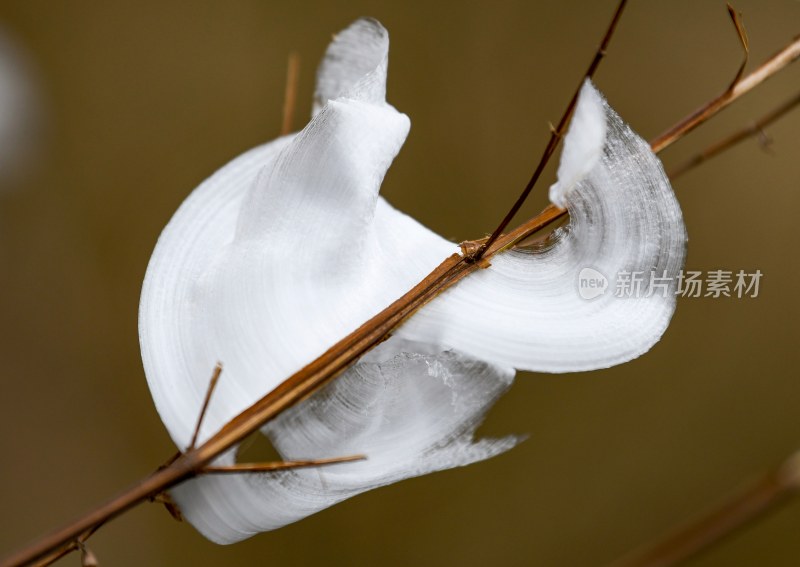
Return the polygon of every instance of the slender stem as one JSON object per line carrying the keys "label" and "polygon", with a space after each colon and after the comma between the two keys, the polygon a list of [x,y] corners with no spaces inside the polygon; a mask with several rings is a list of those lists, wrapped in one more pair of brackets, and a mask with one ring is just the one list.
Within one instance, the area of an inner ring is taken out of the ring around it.
{"label": "slender stem", "polygon": [[303,468],[318,467],[365,460],[366,455],[351,455],[351,456],[317,459],[253,463],[236,464],[228,466],[208,466],[202,469],[199,473],[206,474],[235,474],[259,472],[270,472],[282,470]]}
{"label": "slender stem", "polygon": [[33,564],[36,567],[46,567],[54,563],[60,559],[79,549],[78,545],[76,541],[73,541],[68,544],[53,552],[44,556]]}
{"label": "slender stem", "polygon": [[655,542],[615,562],[613,567],[668,567],[677,565],[713,546],[754,520],[775,509],[796,493],[800,485],[800,452],[796,452],[779,466],[742,488],[710,510]]}
{"label": "slender stem", "polygon": [[728,106],[733,102],[800,57],[800,36],[796,36],[791,43],[774,55],[753,72],[736,82],[733,86],[711,101],[699,108],[655,139],[651,141],[651,146],[656,154]]}
{"label": "slender stem", "polygon": [[222,370],[222,364],[218,362],[215,367],[207,389],[193,434],[189,445],[189,449],[195,448],[198,438],[211,398],[219,380]]}
{"label": "slender stem", "polygon": [[78,537],[62,547],[42,557],[34,563],[34,567],[46,567],[54,563],[69,554],[82,548],[80,547],[104,524],[100,523],[94,526]]}
{"label": "slender stem", "polygon": [[541,158],[530,179],[520,195],[509,211],[488,239],[481,246],[473,256],[471,261],[478,261],[483,257],[486,251],[500,236],[507,227],[523,205],[544,170],[565,132],[568,123],[574,111],[581,88],[586,79],[592,78],[599,65],[606,53],[609,44],[628,0],[621,0],[618,5],[613,17],[597,50],[587,70],[583,76],[556,128],[552,130],[550,138]]}
{"label": "slender stem", "polygon": [[743,141],[751,137],[761,134],[767,126],[780,118],[800,104],[800,92],[796,95],[751,124],[735,132],[731,135],[713,144],[674,168],[669,173],[670,179],[674,179],[710,159]]}
{"label": "slender stem", "polygon": [[[333,346],[321,356],[296,373],[225,425],[222,429],[201,445],[182,454],[169,464],[153,473],[121,494],[65,527],[44,537],[4,561],[2,567],[24,565],[68,542],[96,524],[115,517],[137,504],[201,472],[211,460],[254,432],[281,412],[305,398],[337,376],[370,349],[386,339],[389,333],[417,310],[444,290],[480,268],[478,264],[465,262],[461,255],[454,254],[447,258],[427,277],[394,303]],[[545,212],[509,234],[501,236],[486,253],[487,259],[505,249],[564,214],[563,210],[550,206]]]}
{"label": "slender stem", "polygon": [[296,52],[291,52],[288,58],[286,83],[285,87],[282,125],[280,133],[282,136],[288,134],[292,131],[297,97],[297,89],[299,77],[300,58]]}
{"label": "slender stem", "polygon": [[733,80],[728,88],[729,89],[733,88],[741,78],[747,65],[749,58],[749,40],[743,23],[741,14],[739,13],[728,3],[727,5],[727,9],[735,28],[744,53],[743,60]]}
{"label": "slender stem", "polygon": [[[283,411],[305,398],[337,376],[364,354],[387,338],[391,332],[415,312],[448,288],[485,265],[491,257],[511,247],[565,215],[567,211],[550,204],[538,215],[507,234],[498,235],[493,241],[479,240],[465,243],[465,249],[484,249],[481,263],[458,254],[448,257],[430,274],[403,296],[342,340],[229,422],[218,432],[201,445],[178,456],[168,464],[115,497],[68,525],[39,539],[3,560],[0,567],[13,567],[30,563],[72,541],[83,532],[117,516],[139,503],[152,497],[199,473],[210,461],[248,436]],[[800,37],[738,83],[722,105],[715,100],[703,107],[703,113],[694,113],[669,130],[667,134],[650,143],[656,153],[672,144],[695,127],[793,61],[800,55]]]}

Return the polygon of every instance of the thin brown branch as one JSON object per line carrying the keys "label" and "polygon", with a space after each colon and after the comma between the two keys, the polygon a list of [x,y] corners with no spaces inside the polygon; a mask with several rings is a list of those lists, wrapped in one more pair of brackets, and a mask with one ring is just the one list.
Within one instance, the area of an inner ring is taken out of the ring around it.
{"label": "thin brown branch", "polygon": [[[254,432],[281,412],[305,398],[337,376],[370,349],[383,341],[389,333],[418,309],[448,287],[479,268],[476,263],[468,264],[459,254],[453,254],[420,283],[390,306],[333,346],[321,356],[293,375],[246,410],[234,418],[218,432],[201,445],[180,455],[169,465],[156,471],[135,485],[63,528],[47,535],[2,562],[3,567],[24,565],[65,544],[96,524],[114,518],[141,502],[194,476],[216,457]],[[487,253],[487,258],[511,244],[511,236],[502,236]]]}
{"label": "thin brown branch", "polygon": [[728,106],[733,102],[800,57],[800,36],[797,36],[791,43],[779,51],[753,72],[741,79],[720,95],[695,111],[655,139],[651,141],[651,146],[656,153],[661,151]]}
{"label": "thin brown branch", "polygon": [[746,127],[735,132],[731,135],[713,144],[674,168],[669,173],[670,179],[674,179],[692,169],[749,138],[763,134],[765,128],[772,123],[781,118],[800,103],[800,92],[793,97]]}
{"label": "thin brown branch", "polygon": [[85,543],[102,525],[101,523],[94,526],[82,534],[77,538],[67,543],[67,544],[47,555],[42,557],[32,565],[35,567],[46,567],[54,563],[69,554],[80,549]]}
{"label": "thin brown branch", "polygon": [[789,498],[795,495],[800,485],[800,452],[797,452],[784,461],[781,465],[740,489],[713,508],[655,542],[614,563],[614,567],[668,567],[680,564],[717,544],[724,539],[766,514],[775,510]]}
{"label": "thin brown branch", "polygon": [[732,89],[741,78],[747,65],[749,58],[749,40],[743,23],[741,14],[738,12],[728,2],[727,9],[730,17],[734,25],[741,45],[744,53],[743,60],[733,80],[728,88],[728,90]]}
{"label": "thin brown branch", "polygon": [[73,541],[57,550],[43,557],[37,561],[31,564],[34,567],[46,567],[79,549],[78,545],[76,541]]}
{"label": "thin brown branch", "polygon": [[228,466],[208,466],[204,468],[199,472],[203,474],[232,474],[251,473],[272,472],[276,471],[303,468],[318,467],[364,460],[368,457],[364,455],[353,455],[349,456],[320,459],[316,459],[254,463],[248,463],[236,464]]}
{"label": "thin brown branch", "polygon": [[198,418],[188,449],[190,450],[195,448],[198,438],[211,398],[219,380],[222,370],[222,364],[218,362],[213,371]]}
{"label": "thin brown branch", "polygon": [[281,136],[286,135],[292,132],[297,96],[297,89],[299,78],[300,56],[295,52],[291,52],[288,57],[286,83],[285,87],[282,125],[280,133]]}
{"label": "thin brown branch", "polygon": [[[28,564],[67,544],[82,533],[125,512],[132,507],[198,474],[215,458],[247,437],[283,411],[307,397],[336,377],[364,354],[387,338],[391,332],[415,312],[448,288],[485,265],[495,255],[511,247],[565,215],[565,209],[550,205],[538,215],[509,233],[497,235],[492,242],[479,240],[464,244],[467,249],[483,249],[482,262],[457,254],[448,257],[429,275],[403,296],[292,376],[229,422],[203,444],[185,453],[115,497],[64,527],[41,538],[2,561],[0,567],[14,567]],[[660,137],[650,144],[658,152],[686,134],[695,127],[793,61],[800,55],[800,37],[738,83],[722,104],[716,99],[703,107],[703,113],[694,113],[669,130],[667,135]]]}
{"label": "thin brown branch", "polygon": [[551,130],[551,136],[537,166],[528,182],[520,195],[509,211],[491,235],[472,256],[471,261],[477,261],[481,259],[492,244],[496,241],[509,225],[527,199],[557,147],[565,132],[570,119],[574,111],[581,88],[586,79],[592,78],[605,55],[612,37],[628,0],[621,0],[598,48],[587,70],[580,81],[557,126]]}

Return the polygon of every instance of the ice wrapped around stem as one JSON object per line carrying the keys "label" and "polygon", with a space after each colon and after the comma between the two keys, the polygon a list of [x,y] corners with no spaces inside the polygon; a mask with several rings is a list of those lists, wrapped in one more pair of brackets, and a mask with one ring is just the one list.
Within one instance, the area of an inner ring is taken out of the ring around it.
{"label": "ice wrapped around stem", "polygon": [[[511,385],[515,368],[561,372],[599,368],[629,360],[650,348],[662,334],[675,307],[674,297],[643,293],[638,298],[617,298],[611,291],[588,301],[579,294],[578,275],[587,266],[610,279],[623,271],[658,271],[673,277],[683,264],[685,234],[678,206],[657,157],[614,112],[590,83],[584,85],[565,144],[554,198],[569,209],[571,220],[540,250],[507,252],[492,259],[492,266],[468,277],[423,308],[383,343],[319,392],[261,429],[285,459],[329,458],[366,453],[367,460],[309,470],[199,477],[171,491],[186,518],[213,542],[228,543],[295,521],[358,493],[399,480],[488,458],[512,447],[518,439],[474,440],[474,431],[492,405]],[[383,177],[408,135],[409,119],[385,102],[389,35],[377,21],[362,18],[335,37],[319,67],[312,120],[301,131],[248,151],[215,173],[188,196],[162,233],[147,270],[140,308],[140,337],[145,371],[158,412],[179,449],[188,448],[213,366],[220,360],[226,367],[212,398],[199,437],[199,443],[415,285],[458,248],[389,205],[378,194]],[[217,459],[217,466],[235,462],[236,448]]]}

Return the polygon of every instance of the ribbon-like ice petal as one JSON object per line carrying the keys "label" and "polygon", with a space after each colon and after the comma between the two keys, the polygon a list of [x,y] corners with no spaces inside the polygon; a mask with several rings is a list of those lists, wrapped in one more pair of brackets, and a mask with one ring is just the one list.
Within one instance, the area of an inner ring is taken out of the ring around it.
{"label": "ribbon-like ice petal", "polygon": [[[588,131],[585,136],[573,126],[565,140],[557,193],[570,213],[570,224],[555,231],[547,244],[533,251],[515,250],[495,256],[490,267],[465,279],[424,308],[398,331],[400,336],[445,345],[481,359],[532,371],[565,372],[604,368],[633,359],[650,349],[662,336],[676,307],[675,290],[685,257],[686,235],[680,208],[661,165],[647,143],[627,126],[588,81],[577,104],[576,117]],[[598,132],[604,135],[598,152]],[[594,164],[587,172],[584,161]]]}
{"label": "ribbon-like ice petal", "polygon": [[[485,413],[512,383],[513,371],[468,359],[455,353],[414,354],[403,351],[428,350],[398,341],[399,347],[385,343],[378,348],[381,361],[358,363],[314,396],[283,414],[265,429],[277,450],[287,459],[317,458],[366,454],[368,460],[313,469],[299,469],[274,473],[206,476],[180,486],[171,493],[187,519],[208,538],[219,543],[232,543],[262,531],[279,528],[362,492],[407,478],[475,462],[508,450],[517,442],[516,438],[472,442],[473,432]],[[218,464],[233,464],[235,456],[230,452]]]}
{"label": "ribbon-like ice petal", "polygon": [[[685,234],[679,209],[659,162],[643,141],[626,126],[589,83],[581,95],[565,146],[553,199],[566,205],[572,220],[541,250],[507,252],[492,259],[493,265],[457,284],[400,327],[394,336],[321,391],[262,429],[286,459],[328,458],[364,453],[368,461],[334,465],[323,469],[197,478],[172,491],[185,516],[212,541],[230,542],[292,522],[365,490],[406,478],[487,458],[512,446],[515,439],[473,442],[474,428],[511,382],[514,368],[556,371],[587,370],[622,362],[643,353],[661,336],[675,307],[674,295],[646,294],[657,287],[643,282],[639,298],[615,298],[614,277],[626,271],[675,276],[684,261]],[[377,195],[384,176],[408,134],[409,120],[384,101],[389,36],[376,20],[359,20],[334,38],[319,69],[313,118],[302,131],[249,151],[214,174],[188,197],[162,233],[148,268],[141,300],[140,333],[145,372],[158,410],[175,443],[184,450],[190,441],[214,364],[222,360],[225,368],[200,432],[200,442],[416,284],[457,247],[393,208]],[[608,280],[605,293],[586,300],[580,292],[582,268]],[[235,462],[235,449],[218,458],[217,465]]]}
{"label": "ribbon-like ice petal", "polygon": [[[408,119],[385,102],[372,81],[385,82],[386,31],[373,20],[361,20],[337,36],[320,70],[320,88],[329,99],[302,131],[256,149],[231,162],[192,193],[162,233],[148,269],[141,302],[140,331],[145,370],[158,411],[178,447],[185,448],[191,438],[213,365],[220,359],[225,368],[206,415],[200,437],[201,441],[415,284],[456,248],[378,198],[381,180],[408,133]],[[367,454],[367,462],[333,466],[323,471],[297,471],[275,474],[199,478],[173,491],[185,516],[202,532],[215,541],[229,542],[291,522],[364,490],[405,478],[484,459],[510,447],[514,440],[472,442],[472,431],[493,402],[510,384],[514,370],[435,347],[391,339],[326,389],[264,429],[285,458],[339,457],[342,452]],[[344,57],[376,62],[358,78]],[[218,464],[234,462],[235,450],[220,458]]]}

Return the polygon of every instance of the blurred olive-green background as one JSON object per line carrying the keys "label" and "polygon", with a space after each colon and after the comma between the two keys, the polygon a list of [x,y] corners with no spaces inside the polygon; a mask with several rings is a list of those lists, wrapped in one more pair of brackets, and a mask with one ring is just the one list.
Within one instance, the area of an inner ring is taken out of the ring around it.
{"label": "blurred olive-green background", "polygon": [[[297,126],[307,119],[317,62],[332,34],[363,14],[379,18],[392,34],[388,100],[412,118],[411,135],[387,178],[382,192],[396,205],[453,240],[475,238],[492,229],[525,182],[548,136],[548,121],[556,122],[602,34],[616,2],[575,0],[466,2],[332,0],[308,2],[241,1],[1,1],[0,24],[26,53],[39,95],[38,148],[27,172],[0,191],[0,555],[98,503],[151,470],[174,451],[151,402],[142,372],[137,341],[137,302],[146,265],[160,230],[191,189],[233,156],[279,133],[287,56],[294,49],[302,57]],[[717,500],[800,445],[800,350],[797,345],[800,292],[797,213],[800,203],[800,113],[799,109],[768,129],[769,152],[750,140],[675,182],[690,234],[688,270],[761,270],[764,275],[757,299],[683,299],[665,337],[647,356],[611,370],[560,376],[522,374],[481,430],[485,434],[529,433],[529,440],[506,455],[481,464],[415,479],[362,495],[291,526],[229,547],[215,546],[153,504],[142,506],[105,527],[90,542],[102,565],[508,565],[601,566]],[[740,61],[740,50],[722,0],[631,1],[596,82],[614,107],[644,138],[651,138],[728,85]],[[800,566],[800,505],[797,500],[690,563],[695,566]],[[797,92],[799,67],[788,69],[663,154],[667,167],[754,119]],[[751,36],[751,68],[800,33],[800,4],[795,0],[735,0]],[[542,207],[550,173],[526,211]]]}

